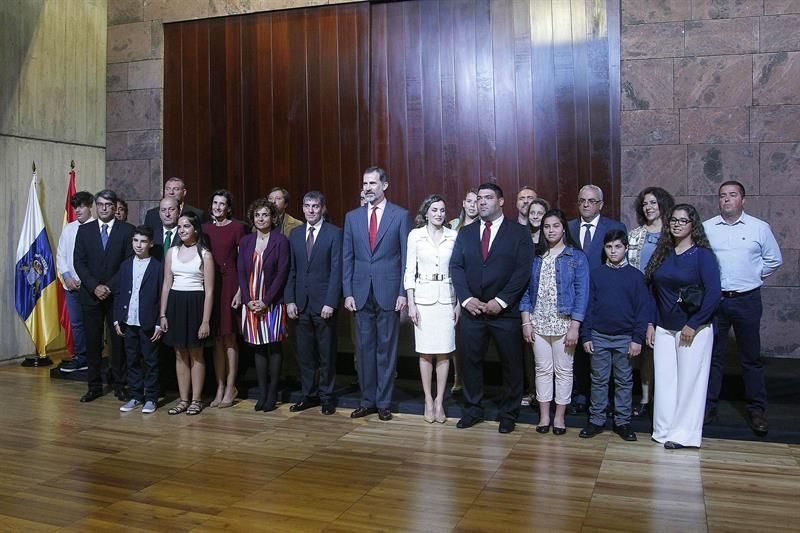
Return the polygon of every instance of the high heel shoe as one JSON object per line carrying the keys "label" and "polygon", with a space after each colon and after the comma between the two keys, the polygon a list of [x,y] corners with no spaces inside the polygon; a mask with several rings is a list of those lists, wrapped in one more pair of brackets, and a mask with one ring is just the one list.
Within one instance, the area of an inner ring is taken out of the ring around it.
{"label": "high heel shoe", "polygon": [[434,417],[435,422],[442,424],[446,423],[447,420],[445,412],[443,406],[440,406],[439,409],[435,409],[435,414],[436,412],[435,419]]}
{"label": "high heel shoe", "polygon": [[219,408],[228,408],[233,406],[235,402],[235,400],[238,396],[238,390],[235,386],[231,400],[227,402],[221,401],[218,405]]}
{"label": "high heel shoe", "polygon": [[431,413],[432,410],[429,408],[427,404],[425,405],[423,417],[424,421],[430,424],[434,422],[434,418]]}

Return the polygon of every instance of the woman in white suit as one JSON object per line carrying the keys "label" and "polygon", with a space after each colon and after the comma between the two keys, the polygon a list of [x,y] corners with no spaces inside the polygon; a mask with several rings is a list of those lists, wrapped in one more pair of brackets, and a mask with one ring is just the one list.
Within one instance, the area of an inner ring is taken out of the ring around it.
{"label": "woman in white suit", "polygon": [[[404,283],[407,293],[409,319],[415,324],[415,345],[420,357],[420,371],[425,397],[424,420],[429,423],[446,423],[446,416],[442,405],[449,369],[449,356],[455,349],[455,329],[460,313],[449,274],[449,264],[457,232],[445,226],[445,202],[441,196],[434,194],[424,198],[415,219],[415,228],[409,233]],[[437,392],[435,399],[432,395],[432,380],[435,357]]]}

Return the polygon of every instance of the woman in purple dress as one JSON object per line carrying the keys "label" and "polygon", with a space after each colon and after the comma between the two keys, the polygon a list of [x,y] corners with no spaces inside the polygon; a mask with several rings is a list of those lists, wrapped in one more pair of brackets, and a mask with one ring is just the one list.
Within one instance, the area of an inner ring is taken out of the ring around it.
{"label": "woman in purple dress", "polygon": [[241,296],[238,285],[237,261],[239,242],[247,233],[246,227],[240,222],[231,219],[233,199],[231,193],[223,188],[212,193],[211,208],[212,221],[203,225],[203,230],[207,237],[214,260],[216,273],[215,314],[218,318],[218,334],[215,340],[213,361],[217,385],[216,396],[209,406],[223,408],[232,406],[237,395],[236,382],[238,363],[237,331],[238,309],[241,305]]}

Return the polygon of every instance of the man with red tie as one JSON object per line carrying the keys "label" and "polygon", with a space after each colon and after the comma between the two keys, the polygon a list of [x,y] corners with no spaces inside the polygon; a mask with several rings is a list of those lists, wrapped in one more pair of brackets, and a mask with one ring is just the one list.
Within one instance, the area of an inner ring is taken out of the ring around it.
{"label": "man with red tie", "polygon": [[499,433],[509,433],[514,431],[523,392],[523,355],[519,337],[521,329],[519,301],[528,284],[533,256],[533,245],[527,228],[503,216],[502,208],[504,203],[502,188],[493,183],[485,183],[478,188],[478,210],[481,223],[468,225],[459,232],[450,261],[450,273],[457,297],[464,310],[459,323],[462,351],[462,374],[465,409],[457,427],[464,429],[483,421],[483,361],[490,339],[494,340],[502,364],[503,394],[498,406],[500,422]]}
{"label": "man with red tie", "polygon": [[406,249],[410,222],[407,210],[387,201],[385,194],[389,184],[385,171],[378,167],[370,167],[364,172],[362,184],[367,204],[347,213],[343,232],[342,271],[344,301],[345,309],[355,313],[356,335],[359,380],[362,396],[360,407],[351,413],[351,417],[360,418],[377,412],[380,419],[386,421],[392,418],[390,407],[393,391],[401,310],[406,307],[405,289],[402,281],[406,257]]}

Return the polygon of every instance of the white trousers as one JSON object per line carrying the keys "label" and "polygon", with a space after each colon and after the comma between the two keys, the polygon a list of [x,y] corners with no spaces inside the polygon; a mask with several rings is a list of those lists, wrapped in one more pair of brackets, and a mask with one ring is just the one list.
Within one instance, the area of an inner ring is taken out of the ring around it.
{"label": "white trousers", "polygon": [[538,402],[548,402],[553,400],[554,382],[555,375],[555,403],[561,405],[566,405],[570,403],[572,393],[573,377],[573,360],[574,348],[567,350],[565,346],[565,335],[559,336],[544,336],[535,334],[533,347],[536,373],[535,381],[536,387],[536,397]]}
{"label": "white trousers", "polygon": [[697,329],[691,345],[685,346],[680,344],[680,331],[670,331],[656,326],[654,353],[655,386],[652,439],[662,443],[670,441],[687,446],[699,447],[701,443],[706,398],[713,342],[713,329],[711,325],[704,325]]}

